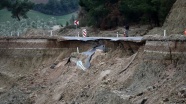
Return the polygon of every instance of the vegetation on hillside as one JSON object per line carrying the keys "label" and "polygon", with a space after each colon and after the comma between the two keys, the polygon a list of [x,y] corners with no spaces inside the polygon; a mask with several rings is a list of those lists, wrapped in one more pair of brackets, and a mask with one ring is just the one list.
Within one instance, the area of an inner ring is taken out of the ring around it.
{"label": "vegetation on hillside", "polygon": [[26,31],[30,29],[34,29],[47,30],[51,30],[53,26],[58,25],[65,26],[66,21],[68,21],[68,23],[72,24],[72,19],[75,19],[77,15],[77,13],[72,13],[67,15],[59,16],[54,16],[43,14],[39,12],[37,12],[32,10],[27,13],[28,17],[27,19],[22,19],[19,21],[18,21],[15,19],[11,18],[11,13],[9,12],[5,9],[2,10],[0,10],[0,36],[4,35],[8,36],[13,35],[17,35],[19,31],[20,36],[21,35],[25,34]]}
{"label": "vegetation on hillside", "polygon": [[[72,19],[77,17],[77,13],[76,12],[61,16],[56,16],[44,14],[33,10],[31,10],[28,12],[27,13],[28,18],[26,19],[31,19],[35,20],[39,18],[44,21],[50,21],[51,18],[55,18],[57,22],[58,25],[62,25],[64,26],[67,20],[68,22]],[[7,9],[3,9],[1,10],[0,11],[0,24],[5,23],[3,22],[10,21],[10,22],[14,21],[14,18],[11,18],[11,13],[6,10]]]}
{"label": "vegetation on hillside", "polygon": [[155,26],[159,26],[163,23],[171,8],[173,4],[176,0],[80,0],[79,3],[82,8],[87,12],[87,20],[87,24],[92,25],[99,28],[104,29],[109,29],[113,28],[127,24],[134,23],[136,24],[137,23],[149,24]]}
{"label": "vegetation on hillside", "polygon": [[43,3],[47,3],[49,1],[47,0],[30,0],[36,4]]}
{"label": "vegetation on hillside", "polygon": [[34,6],[34,10],[47,14],[52,15],[62,15],[71,13],[78,10],[79,4],[78,5],[78,0],[49,0],[46,4],[40,3],[41,4],[37,4]]}
{"label": "vegetation on hillside", "polygon": [[11,11],[12,15],[13,18],[17,18],[20,22],[20,17],[27,18],[26,12],[27,13],[31,8],[32,10],[32,8],[34,4],[35,3],[30,2],[32,1],[26,0],[1,0],[0,5],[0,9],[7,8],[7,10]]}

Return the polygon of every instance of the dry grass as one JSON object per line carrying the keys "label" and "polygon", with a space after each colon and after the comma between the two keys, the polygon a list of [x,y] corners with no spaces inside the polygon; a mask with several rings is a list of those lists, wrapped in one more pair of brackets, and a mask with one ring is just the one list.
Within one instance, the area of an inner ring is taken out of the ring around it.
{"label": "dry grass", "polygon": [[185,41],[186,40],[186,36],[178,34],[173,34],[168,36],[164,36],[156,34],[152,35],[147,35],[143,37],[143,40],[154,41]]}

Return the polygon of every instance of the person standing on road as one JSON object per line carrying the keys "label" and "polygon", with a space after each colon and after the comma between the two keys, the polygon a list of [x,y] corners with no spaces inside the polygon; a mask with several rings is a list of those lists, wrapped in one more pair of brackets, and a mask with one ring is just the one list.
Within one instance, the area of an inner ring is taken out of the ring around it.
{"label": "person standing on road", "polygon": [[128,37],[129,25],[127,25],[129,24],[125,25],[124,36],[124,37]]}

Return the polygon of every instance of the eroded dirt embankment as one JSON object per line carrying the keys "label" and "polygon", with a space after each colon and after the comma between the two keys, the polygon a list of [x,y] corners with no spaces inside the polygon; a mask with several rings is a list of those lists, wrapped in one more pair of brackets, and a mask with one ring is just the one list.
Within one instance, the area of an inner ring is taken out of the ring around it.
{"label": "eroded dirt embankment", "polygon": [[[97,104],[153,104],[167,103],[168,104],[173,103],[184,104],[186,97],[186,82],[185,78],[186,70],[185,71],[186,64],[184,48],[186,47],[184,41],[147,40],[145,45],[141,43],[120,42],[98,41],[81,42],[77,41],[68,41],[58,42],[54,40],[44,40],[35,42],[35,40],[24,41],[12,43],[14,41],[10,41],[9,45],[4,45],[5,40],[1,40],[0,47],[4,46],[0,50],[1,54],[0,69],[1,73],[0,88],[0,103],[4,104],[11,103],[21,103],[26,104],[30,103],[43,104]],[[78,68],[75,63],[71,62],[67,63],[69,55],[70,56],[82,59],[87,56],[82,56],[81,52],[85,51],[98,44],[105,44],[107,49],[106,52],[96,51],[92,57],[91,61],[91,67],[85,71]],[[80,47],[80,54],[76,53],[77,46]],[[39,44],[40,48],[34,48],[34,45],[39,46],[35,44]],[[20,43],[27,43],[33,45],[22,44]],[[56,65],[52,69],[51,68],[52,65]],[[16,45],[14,44],[20,44],[23,46]]]}

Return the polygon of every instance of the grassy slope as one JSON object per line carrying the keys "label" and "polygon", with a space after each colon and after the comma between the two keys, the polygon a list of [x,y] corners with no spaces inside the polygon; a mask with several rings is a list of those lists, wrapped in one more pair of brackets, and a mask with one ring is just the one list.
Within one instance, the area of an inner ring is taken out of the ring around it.
{"label": "grassy slope", "polygon": [[[68,22],[72,15],[75,15],[76,17],[77,13],[74,13],[76,12],[66,15],[60,16],[56,16],[48,15],[35,11],[32,10],[28,12],[27,15],[28,17],[32,19],[36,19],[39,18],[45,20],[43,21],[48,21],[49,20],[53,17],[56,18],[58,23],[65,25],[67,20]],[[13,19],[11,17],[11,13],[4,9],[2,10],[0,10],[0,23],[8,21],[12,21]]]}

